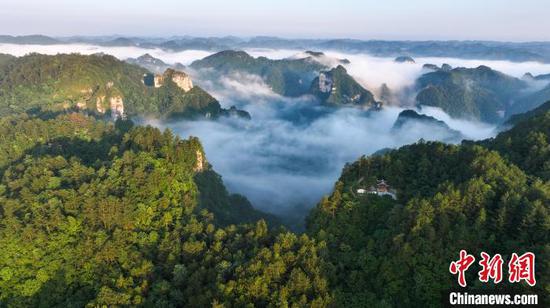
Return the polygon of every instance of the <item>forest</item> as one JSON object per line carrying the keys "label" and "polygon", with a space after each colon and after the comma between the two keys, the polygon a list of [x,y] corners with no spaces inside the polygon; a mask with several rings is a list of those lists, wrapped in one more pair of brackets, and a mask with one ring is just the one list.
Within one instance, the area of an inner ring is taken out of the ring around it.
{"label": "forest", "polygon": [[[171,131],[142,125],[120,118],[114,122],[97,113],[58,104],[68,101],[76,104],[81,87],[65,74],[81,69],[102,85],[98,91],[128,91],[128,113],[167,110],[177,113],[178,102],[169,98],[182,96],[173,83],[162,89],[147,89],[138,81],[144,71],[107,56],[90,56],[86,65],[80,65],[85,58],[77,55],[53,56],[32,55],[21,58],[0,57],[0,253],[0,307],[97,307],[101,306],[192,307],[440,307],[442,293],[456,285],[456,278],[449,273],[449,266],[462,248],[477,255],[483,251],[508,258],[513,253],[533,252],[537,256],[536,273],[538,283],[533,287],[523,283],[483,284],[476,279],[474,270],[467,273],[470,289],[502,288],[539,294],[544,305],[550,304],[550,102],[526,114],[513,117],[502,132],[492,139],[451,144],[423,141],[363,157],[345,166],[330,195],[323,197],[307,218],[305,232],[291,232],[278,217],[256,210],[245,196],[230,193],[196,137],[181,138]],[[396,193],[396,198],[358,193],[384,179]],[[115,72],[115,87],[107,89],[103,84],[111,78],[103,75],[105,68],[127,70],[133,79]],[[144,90],[150,99],[131,100]],[[43,70],[29,74],[28,69],[39,65]]]}

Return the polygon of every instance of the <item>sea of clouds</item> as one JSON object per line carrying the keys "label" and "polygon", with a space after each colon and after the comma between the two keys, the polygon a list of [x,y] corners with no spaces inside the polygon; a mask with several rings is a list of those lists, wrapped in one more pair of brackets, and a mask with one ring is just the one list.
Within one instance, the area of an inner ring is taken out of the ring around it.
{"label": "sea of clouds", "polygon": [[[298,208],[310,208],[318,202],[323,194],[329,193],[345,164],[384,148],[393,148],[415,142],[421,138],[428,140],[449,140],[448,133],[438,128],[423,124],[408,127],[407,133],[397,133],[391,129],[398,115],[410,101],[372,113],[354,108],[330,109],[318,105],[312,97],[288,98],[276,94],[257,76],[238,73],[206,79],[198,72],[189,71],[195,82],[217,98],[224,107],[235,105],[248,111],[252,116],[252,120],[229,118],[212,121],[184,121],[168,123],[152,119],[143,120],[148,124],[171,129],[183,137],[197,136],[201,139],[209,161],[217,172],[221,174],[230,191],[245,194],[256,207],[267,211],[286,215]],[[330,65],[337,65],[337,59],[347,59],[351,62],[345,66],[349,73],[368,89],[374,92],[385,82],[394,92],[410,87],[424,71],[421,65],[428,63],[439,65],[447,63],[453,66],[474,67],[485,65],[519,78],[526,72],[537,74],[550,73],[550,65],[533,62],[516,63],[507,61],[466,60],[449,58],[416,58],[416,64],[396,63],[390,58],[375,57],[365,54],[349,54],[328,51],[322,61]],[[7,53],[19,56],[32,52],[51,54],[76,52],[81,54],[106,53],[121,59],[134,58],[147,53],[170,64],[178,62],[187,65],[212,53],[207,51],[191,50],[178,52],[134,47],[107,47],[82,44],[42,45],[24,45],[0,44],[0,53]],[[484,139],[495,135],[496,131],[494,126],[482,123],[452,118],[438,108],[424,107],[420,111],[446,122],[450,128],[459,131],[468,139]],[[285,50],[251,49],[246,51],[255,56],[264,56],[274,59],[304,56],[303,51]]]}
{"label": "sea of clouds", "polygon": [[[406,133],[392,130],[393,125],[403,107],[388,107],[375,113],[353,108],[331,109],[317,105],[313,97],[287,98],[274,93],[258,77],[240,73],[220,77],[216,80],[200,83],[203,87],[227,106],[235,105],[251,113],[252,121],[231,118],[214,121],[182,121],[175,123],[164,123],[157,120],[149,120],[145,123],[164,128],[169,128],[183,136],[197,136],[201,139],[209,160],[221,175],[230,190],[246,195],[259,209],[284,215],[297,209],[312,207],[325,194],[329,193],[346,163],[354,161],[363,155],[368,155],[385,148],[394,148],[420,140],[448,140],[452,137],[449,132],[427,124],[415,124],[408,126]],[[487,124],[450,118],[439,108],[423,108],[422,112],[446,121],[451,129],[457,130],[470,139],[483,139],[495,135],[495,127]],[[451,142],[461,142],[455,139]]]}

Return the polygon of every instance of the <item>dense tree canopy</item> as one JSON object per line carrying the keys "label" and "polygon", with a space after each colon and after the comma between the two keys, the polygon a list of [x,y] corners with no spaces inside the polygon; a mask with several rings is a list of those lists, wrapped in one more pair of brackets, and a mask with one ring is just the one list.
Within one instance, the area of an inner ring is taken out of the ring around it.
{"label": "dense tree canopy", "polygon": [[163,86],[157,88],[145,85],[143,79],[145,74],[150,74],[147,70],[121,61],[112,56],[100,54],[87,56],[76,54],[62,54],[54,56],[31,54],[18,58],[0,55],[0,115],[7,115],[14,112],[23,112],[33,108],[60,110],[77,107],[95,113],[110,112],[109,99],[119,97],[123,100],[125,114],[132,116],[150,116],[170,118],[179,117],[203,117],[207,115],[213,118],[228,114],[229,110],[222,109],[218,101],[209,94],[197,86],[186,92],[181,89],[171,80],[171,76],[166,76]]}
{"label": "dense tree canopy", "polygon": [[[461,145],[447,145],[437,142],[422,142],[395,150],[379,156],[365,157],[346,167],[331,196],[323,199],[308,219],[308,233],[319,240],[326,241],[328,252],[326,272],[338,306],[355,306],[360,307],[377,306],[386,307],[425,306],[436,307],[440,305],[443,292],[457,285],[456,278],[449,274],[449,263],[456,259],[461,248],[477,255],[484,251],[492,255],[498,253],[507,260],[512,253],[534,252],[537,257],[536,274],[539,283],[533,289],[526,284],[514,285],[502,283],[512,289],[528,291],[535,290],[547,303],[550,290],[550,185],[548,179],[548,163],[549,111],[520,122],[515,128],[481,144],[499,152],[468,142]],[[397,190],[397,200],[387,197],[357,194],[357,188],[375,184],[377,179],[384,179]],[[482,284],[477,280],[476,271],[469,271],[468,276],[472,288],[492,288],[492,284]]]}
{"label": "dense tree canopy", "polygon": [[[303,305],[325,306],[330,299],[327,283],[320,271],[324,246],[309,238],[282,231],[270,231],[264,221],[259,219],[266,216],[252,209],[246,198],[228,195],[218,176],[207,166],[200,171],[198,154],[204,155],[198,139],[181,140],[168,131],[162,132],[150,127],[134,127],[128,122],[118,121],[115,126],[78,113],[72,113],[45,120],[24,115],[3,118],[0,123],[2,134],[2,175],[0,183],[0,302],[15,306],[53,306],[116,305],[193,306],[254,304],[258,306]],[[231,225],[238,214],[225,214],[233,205],[250,225]],[[207,209],[220,214],[221,226]],[[210,198],[217,200],[220,204],[207,203]]]}
{"label": "dense tree canopy", "polygon": [[[453,145],[424,141],[367,157],[346,165],[330,196],[324,197],[308,216],[306,232],[300,235],[283,229],[276,218],[254,209],[246,197],[229,193],[209,163],[198,138],[181,139],[168,130],[134,125],[131,121],[106,122],[101,115],[69,108],[52,108],[80,92],[86,79],[72,79],[62,74],[68,70],[87,75],[93,83],[102,81],[99,90],[120,91],[126,98],[137,97],[132,108],[138,113],[150,108],[139,104],[142,94],[157,98],[155,107],[177,113],[187,104],[171,90],[173,83],[155,90],[134,83],[119,89],[114,85],[124,84],[130,76],[141,76],[142,70],[107,56],[49,56],[31,55],[21,58],[0,57],[0,307],[40,306],[79,307],[110,306],[205,307],[440,307],[442,292],[456,285],[456,278],[449,273],[449,263],[456,259],[461,248],[477,256],[483,251],[509,258],[512,253],[535,252],[537,285],[502,283],[514,291],[536,291],[545,305],[550,305],[550,109],[547,105],[512,120],[512,128],[489,140]],[[384,178],[396,192],[396,198],[359,193]],[[494,288],[491,284],[480,283],[472,270],[467,275],[470,288]],[[106,79],[115,76],[113,86],[102,88]],[[124,76],[114,71],[118,65],[129,74]]]}

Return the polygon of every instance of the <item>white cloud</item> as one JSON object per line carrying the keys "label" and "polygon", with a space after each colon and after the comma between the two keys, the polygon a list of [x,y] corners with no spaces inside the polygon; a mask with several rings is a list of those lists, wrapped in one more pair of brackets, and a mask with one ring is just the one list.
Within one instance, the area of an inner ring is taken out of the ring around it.
{"label": "white cloud", "polygon": [[[363,154],[370,154],[384,147],[395,147],[417,141],[420,137],[426,140],[441,140],[447,138],[444,131],[425,125],[410,125],[407,134],[393,134],[391,128],[402,107],[387,107],[383,111],[369,114],[362,110],[347,108],[332,110],[317,105],[311,97],[285,98],[275,93],[257,76],[239,73],[207,79],[200,72],[190,71],[197,83],[217,98],[224,107],[236,105],[250,112],[253,119],[249,121],[234,119],[223,119],[219,121],[183,121],[175,123],[148,122],[160,127],[169,127],[184,137],[191,135],[199,137],[204,145],[209,160],[220,174],[231,191],[243,193],[259,208],[273,212],[283,212],[296,206],[312,207],[323,194],[329,193],[345,163],[354,161]],[[327,64],[336,65],[332,60],[346,58],[352,62],[346,66],[349,73],[372,92],[384,82],[395,91],[412,85],[423,72],[422,65],[429,62],[438,65],[448,63],[453,66],[476,67],[483,64],[520,78],[526,71],[535,74],[550,73],[550,65],[532,62],[516,63],[505,61],[484,61],[443,58],[416,58],[416,64],[397,63],[391,58],[374,57],[366,54],[348,54],[328,51],[325,59]],[[135,47],[104,47],[80,44],[51,45],[45,46],[0,44],[0,52],[21,56],[32,51],[49,54],[76,52],[87,54],[102,52],[124,59],[148,53],[168,63],[181,62],[185,65],[212,53],[204,51],[169,52],[158,49],[147,49]],[[437,108],[423,107],[421,111],[446,122],[451,128],[459,131],[468,138],[480,139],[495,135],[494,127],[486,124],[454,119]],[[254,49],[247,51],[254,56],[265,56],[278,59],[305,56],[300,50],[284,50]]]}
{"label": "white cloud", "polygon": [[171,52],[156,48],[151,49],[136,47],[113,47],[84,44],[66,44],[44,45],[30,45],[8,44],[0,44],[0,53],[10,54],[16,56],[23,56],[33,52],[51,55],[67,53],[78,53],[86,55],[103,52],[112,55],[122,60],[129,58],[136,58],[146,53],[150,54],[154,57],[158,58],[169,64],[173,64],[177,62],[181,63],[185,65],[190,64],[193,60],[201,59],[213,53],[212,52],[197,50],[188,50],[177,52]]}
{"label": "white cloud", "polygon": [[[402,108],[390,107],[378,112],[369,113],[355,108],[328,109],[317,105],[311,98],[306,97],[290,99],[282,97],[274,93],[256,77],[241,74],[221,77],[206,84],[206,89],[223,102],[230,102],[248,110],[252,115],[252,120],[224,119],[217,121],[183,121],[176,123],[147,122],[160,127],[169,127],[183,137],[198,136],[204,145],[208,158],[231,191],[242,193],[248,197],[257,208],[276,213],[289,211],[297,206],[311,207],[325,194],[330,192],[345,163],[354,161],[362,155],[369,154],[383,148],[394,147],[415,142],[421,138],[428,140],[442,140],[450,138],[447,132],[425,124],[414,124],[408,127],[407,134],[395,134],[391,128]],[[452,128],[459,130],[468,136],[477,137],[491,136],[489,132],[478,134],[474,132],[478,124],[453,120],[437,110],[429,110],[431,114],[448,120]]]}

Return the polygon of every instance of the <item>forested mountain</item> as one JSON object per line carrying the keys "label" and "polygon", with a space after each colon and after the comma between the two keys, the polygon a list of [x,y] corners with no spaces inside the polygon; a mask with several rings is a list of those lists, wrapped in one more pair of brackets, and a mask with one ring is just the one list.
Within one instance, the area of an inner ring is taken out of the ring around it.
{"label": "forested mountain", "polygon": [[[536,267],[537,286],[531,288],[525,284],[501,283],[510,290],[536,291],[545,305],[549,304],[550,263],[546,261],[550,256],[550,184],[548,175],[550,123],[550,114],[547,110],[519,122],[515,128],[479,145],[469,142],[458,145],[447,145],[437,142],[421,142],[371,157],[363,157],[352,164],[346,166],[331,195],[323,199],[309,217],[307,231],[309,235],[327,243],[328,256],[325,270],[337,307],[439,307],[445,290],[457,285],[456,278],[449,274],[449,263],[456,259],[461,248],[477,256],[482,250],[492,255],[500,253],[506,261],[513,252],[522,253],[529,251],[535,253],[538,261]],[[376,184],[382,178],[396,191],[397,201],[389,197],[360,193],[359,189]],[[481,284],[476,275],[477,271],[468,271],[467,275],[469,288],[493,288],[494,284]]]}
{"label": "forested mountain", "polygon": [[394,62],[401,63],[415,63],[415,61],[412,57],[408,56],[399,56],[394,59]]}
{"label": "forested mountain", "polygon": [[[283,231],[270,231],[263,220],[256,220],[265,216],[251,208],[247,200],[240,196],[229,196],[219,178],[208,166],[199,141],[195,138],[181,140],[168,131],[162,132],[152,127],[133,127],[130,122],[118,120],[114,125],[77,112],[57,115],[44,114],[37,117],[21,114],[0,119],[1,142],[0,191],[0,304],[14,307],[45,306],[81,307],[86,305],[177,306],[202,307],[208,306],[277,305],[283,304],[326,306],[331,298],[320,268],[323,246],[312,239]],[[230,225],[237,219],[241,222],[255,222],[249,225]]]}
{"label": "forested mountain", "polygon": [[[126,60],[126,62],[140,66],[154,73],[163,73],[167,69],[172,67],[160,59],[154,57],[147,53],[143,55],[136,58],[130,58]],[[184,70],[183,64],[177,69]]]}
{"label": "forested mountain", "polygon": [[0,70],[1,68],[1,67],[7,64],[12,60],[16,58],[15,57],[11,55],[5,54],[0,54]]}
{"label": "forested mountain", "polygon": [[307,93],[312,81],[320,71],[328,68],[311,57],[300,59],[290,59],[272,60],[265,57],[261,57],[255,58],[243,51],[226,50],[196,61],[189,65],[194,69],[210,69],[217,74],[239,73],[238,72],[260,76],[263,80],[274,92],[284,96],[296,97]]}
{"label": "forested mountain", "polygon": [[[531,93],[532,92],[528,93],[517,99],[507,112],[509,116],[510,115],[519,114],[536,108],[542,104],[550,99],[550,83],[549,83],[541,89]],[[550,76],[546,75],[538,76],[533,80],[541,82],[550,81]]]}
{"label": "forested mountain", "polygon": [[189,50],[198,50],[221,51],[229,49],[263,48],[304,50],[309,49],[332,50],[347,52],[362,52],[383,57],[396,57],[405,54],[415,57],[449,57],[469,59],[507,60],[516,62],[535,61],[550,63],[550,42],[520,42],[466,41],[399,41],[377,40],[337,39],[290,39],[266,36],[258,36],[250,38],[242,38],[233,36],[217,37],[195,37],[191,36],[153,37],[82,36],[54,38],[38,35],[30,35],[28,36],[0,36],[0,42],[24,44],[82,43],[97,44],[108,46],[138,46],[176,51]]}
{"label": "forested mountain", "polygon": [[34,54],[18,58],[10,58],[0,57],[0,116],[15,112],[21,112],[34,108],[38,108],[56,111],[71,108],[82,109],[99,114],[110,114],[115,118],[119,116],[150,116],[162,118],[187,117],[205,117],[216,118],[229,112],[221,108],[217,100],[199,87],[181,87],[187,77],[184,73],[168,70],[158,78],[162,83],[146,85],[144,78],[151,74],[142,68],[122,62],[111,56],[101,54],[88,56],[74,54],[50,56]]}
{"label": "forested mountain", "polygon": [[410,132],[424,127],[429,130],[430,128],[435,133],[442,137],[439,140],[449,142],[456,142],[462,140],[464,137],[459,131],[451,129],[445,122],[424,114],[420,114],[413,110],[408,109],[400,112],[392,127],[392,131],[397,134],[406,134]]}
{"label": "forested mountain", "polygon": [[365,89],[351,77],[343,66],[339,65],[337,67],[330,70],[321,72],[311,83],[310,93],[314,95],[320,99],[322,103],[331,106],[351,106],[374,107],[379,107],[379,103],[376,102],[372,93]]}
{"label": "forested mountain", "polygon": [[[234,114],[246,116],[234,108],[225,110],[185,74],[170,68],[157,76],[144,69],[103,55],[86,56],[74,55],[43,56],[34,54],[18,58],[0,55],[0,248],[0,306],[16,307],[40,306],[79,307],[89,306],[212,307],[439,307],[443,292],[456,285],[456,278],[449,273],[449,263],[457,258],[461,248],[477,256],[482,250],[492,255],[500,253],[507,261],[512,253],[535,252],[537,285],[501,283],[512,291],[537,291],[544,306],[549,306],[550,256],[550,102],[528,113],[514,117],[507,123],[512,127],[492,139],[455,145],[423,141],[393,150],[385,150],[346,165],[330,196],[324,197],[308,216],[305,234],[292,233],[281,227],[277,218],[254,209],[246,197],[228,192],[197,138],[181,139],[168,130],[137,126],[122,116],[151,115],[167,118]],[[371,94],[352,79],[341,65],[331,70],[310,59],[276,61],[253,57],[241,52],[224,52],[194,63],[195,69],[212,67],[228,73],[237,69],[263,77],[284,95],[315,94],[324,104],[377,106]],[[524,83],[484,67],[473,69],[439,69],[420,78],[424,89],[436,88],[432,94],[442,108],[458,108],[450,93],[457,94],[472,114],[496,122],[493,112],[506,105],[500,97],[522,88]],[[442,126],[437,120],[407,110],[400,115],[394,129],[405,129],[410,121]],[[364,193],[384,179],[392,193],[379,195]],[[493,288],[493,284],[481,284],[472,270],[467,273],[469,288]],[[300,79],[303,72],[311,73],[307,86],[290,89]],[[480,98],[469,96],[465,88],[481,93]],[[105,121],[105,116],[114,111],[116,121]]]}
{"label": "forested mountain", "polygon": [[61,43],[62,42],[54,38],[42,35],[32,35],[16,36],[4,35],[0,35],[0,43],[23,44],[46,44],[48,45]]}
{"label": "forested mountain", "polygon": [[[152,305],[157,306],[272,306],[287,305],[323,307],[330,305],[352,307],[439,306],[441,293],[457,283],[447,269],[461,248],[475,254],[482,251],[507,257],[513,252],[533,251],[537,256],[537,293],[548,296],[550,236],[550,185],[548,174],[549,108],[541,108],[517,122],[514,128],[480,144],[447,145],[437,142],[422,142],[361,159],[345,168],[331,196],[324,198],[308,217],[306,235],[298,235],[282,230],[271,230],[262,218],[276,224],[273,218],[254,210],[243,196],[229,195],[218,176],[211,168],[197,138],[184,140],[150,127],[136,127],[129,121],[106,122],[81,113],[49,113],[9,115],[0,119],[0,246],[0,302],[10,306]],[[384,178],[396,193],[397,198],[364,194],[357,190],[374,184]],[[483,288],[492,286],[479,283],[472,271],[467,274],[470,287]],[[527,290],[526,285],[506,285],[515,290]],[[524,147],[519,140],[528,140]]]}
{"label": "forested mountain", "polygon": [[[226,50],[193,62],[190,66],[195,69],[214,72],[218,74],[247,73],[259,76],[274,92],[284,96],[294,97],[308,94],[312,94],[319,99],[321,103],[331,106],[353,106],[376,107],[377,103],[374,99],[373,95],[350,76],[342,65],[350,62],[345,59],[327,59],[323,52],[305,51],[305,58],[290,58],[278,60],[273,60],[263,57],[255,58],[243,51]],[[327,62],[341,63],[332,69],[326,65]]]}
{"label": "forested mountain", "polygon": [[454,117],[471,118],[487,122],[497,123],[503,120],[514,99],[518,98],[527,85],[524,81],[504,74],[485,66],[480,66],[476,68],[457,68],[450,70],[440,69],[423,75],[416,81],[419,92],[416,97],[417,103],[423,105],[439,107]]}
{"label": "forested mountain", "polygon": [[514,126],[509,130],[501,133],[493,139],[481,142],[484,146],[497,151],[504,157],[519,167],[529,175],[538,177],[545,181],[550,181],[550,102],[547,102],[534,110],[511,118],[509,124]]}

